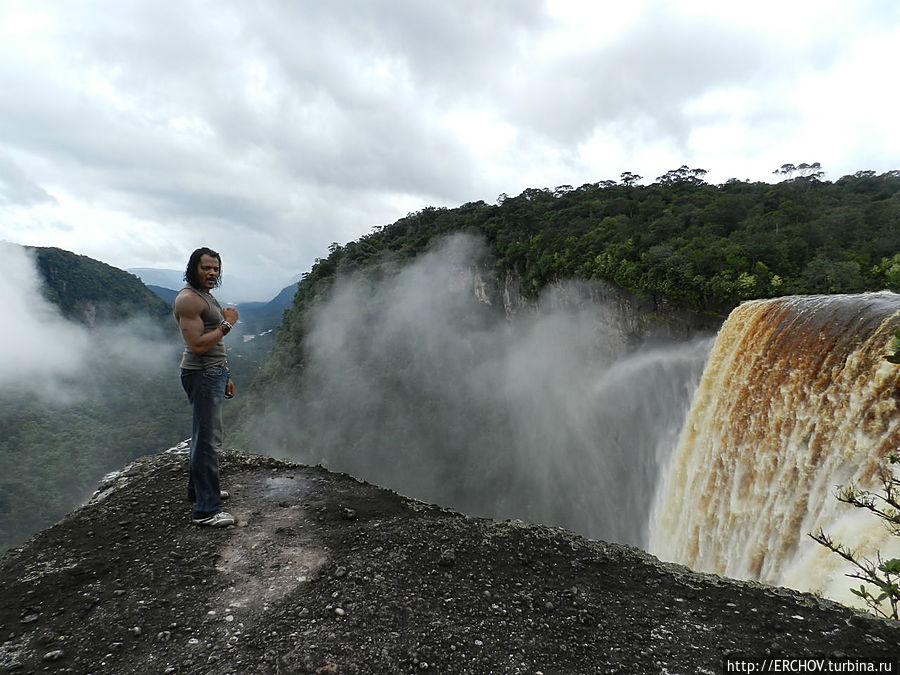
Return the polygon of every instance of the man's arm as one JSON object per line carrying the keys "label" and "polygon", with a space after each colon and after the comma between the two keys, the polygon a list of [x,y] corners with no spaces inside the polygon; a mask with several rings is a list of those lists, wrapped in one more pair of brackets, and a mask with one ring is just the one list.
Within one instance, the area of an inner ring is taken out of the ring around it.
{"label": "man's arm", "polygon": [[[175,300],[174,307],[183,338],[189,349],[194,353],[200,355],[204,354],[221,340],[226,333],[224,329],[220,327],[208,332],[204,333],[204,324],[201,316],[206,307],[206,302],[200,297],[193,293],[180,293]],[[232,307],[226,307],[222,310],[226,321],[234,325],[238,319],[238,311]]]}

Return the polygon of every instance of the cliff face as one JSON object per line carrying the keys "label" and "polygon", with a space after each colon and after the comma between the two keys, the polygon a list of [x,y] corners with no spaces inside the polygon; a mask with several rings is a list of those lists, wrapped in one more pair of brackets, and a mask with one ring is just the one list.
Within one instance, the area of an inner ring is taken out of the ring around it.
{"label": "cliff face", "polygon": [[694,573],[629,547],[587,540],[561,529],[471,518],[321,469],[231,452],[220,458],[224,480],[232,495],[227,508],[239,518],[237,527],[211,531],[190,526],[183,496],[187,456],[177,449],[139,460],[103,483],[92,501],[0,560],[0,666],[10,672],[219,673],[466,673],[721,672],[724,657],[896,657],[900,626],[801,593]]}
{"label": "cliff face", "polygon": [[675,306],[663,297],[652,298],[640,296],[631,291],[599,279],[584,280],[568,279],[550,283],[543,291],[540,300],[523,295],[521,278],[512,273],[504,275],[502,279],[497,279],[487,267],[472,265],[459,273],[459,287],[468,287],[474,299],[479,302],[500,307],[508,320],[522,312],[533,312],[547,309],[547,305],[565,306],[571,308],[595,307],[604,312],[611,328],[622,335],[627,344],[633,345],[648,339],[684,340],[699,334],[714,333],[721,325],[726,316],[713,313],[703,313]]}

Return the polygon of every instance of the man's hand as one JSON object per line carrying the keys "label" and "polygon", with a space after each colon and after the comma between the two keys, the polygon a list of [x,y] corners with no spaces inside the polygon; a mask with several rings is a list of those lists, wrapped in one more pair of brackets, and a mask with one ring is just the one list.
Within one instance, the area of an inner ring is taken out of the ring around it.
{"label": "man's hand", "polygon": [[225,394],[226,398],[232,398],[234,395],[235,389],[233,380],[230,377],[227,381],[225,389]]}
{"label": "man's hand", "polygon": [[236,308],[228,306],[223,309],[223,313],[224,319],[233,325],[236,325],[238,318],[238,312]]}

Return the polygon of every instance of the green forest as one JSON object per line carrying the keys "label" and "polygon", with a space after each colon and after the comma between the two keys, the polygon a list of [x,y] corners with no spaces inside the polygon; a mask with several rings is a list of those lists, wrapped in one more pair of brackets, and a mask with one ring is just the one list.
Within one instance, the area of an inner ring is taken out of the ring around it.
{"label": "green forest", "polygon": [[73,320],[91,323],[97,321],[119,321],[138,316],[148,316],[160,323],[170,323],[171,311],[167,304],[153,293],[135,276],[101,262],[57,248],[30,248],[44,282],[44,296],[61,310],[63,316]]}
{"label": "green forest", "polygon": [[551,281],[569,278],[605,280],[644,297],[661,298],[688,309],[723,317],[742,300],[797,294],[835,294],[889,289],[900,292],[900,170],[879,174],[864,170],[832,182],[824,180],[818,163],[786,164],[774,172],[783,180],[774,183],[731,180],[716,186],[703,181],[707,171],[683,166],[658,177],[651,185],[641,185],[642,176],[626,172],[616,181],[609,180],[572,187],[529,189],[514,197],[501,194],[494,205],[474,201],[455,208],[425,208],[345,245],[332,244],[328,256],[318,260],[301,282],[257,383],[263,389],[299,367],[305,317],[311,305],[324,296],[337,276],[365,269],[370,275],[391,269],[427,249],[436,238],[456,232],[471,232],[487,240],[498,279],[514,274],[525,292],[535,296]]}

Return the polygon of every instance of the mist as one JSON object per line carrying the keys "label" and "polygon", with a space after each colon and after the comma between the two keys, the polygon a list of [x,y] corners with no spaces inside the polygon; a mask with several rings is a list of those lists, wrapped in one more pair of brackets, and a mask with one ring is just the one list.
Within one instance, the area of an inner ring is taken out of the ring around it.
{"label": "mist", "polygon": [[598,302],[594,287],[584,281],[555,284],[531,307],[507,318],[497,299],[478,292],[486,251],[477,239],[457,235],[396,273],[380,280],[359,276],[339,280],[329,299],[319,304],[310,317],[302,379],[292,390],[281,390],[247,427],[260,450],[343,471],[411,496],[476,515],[565,526],[591,537],[638,545],[646,544],[649,513],[660,470],[674,447],[711,345],[711,339],[635,345],[630,316],[611,302]]}
{"label": "mist", "polygon": [[31,252],[20,246],[0,241],[0,297],[7,319],[0,352],[0,395],[7,399],[28,399],[40,404],[68,405],[111,396],[114,382],[130,387],[137,381],[149,380],[166,372],[177,374],[178,344],[155,322],[148,317],[136,317],[116,323],[105,323],[90,327],[66,319],[57,307],[43,297],[41,277]]}
{"label": "mist", "polygon": [[173,320],[170,331],[148,316],[115,322],[115,316],[90,326],[69,320],[42,294],[42,276],[29,249],[0,242],[0,291],[5,320],[0,357],[0,551],[16,546],[90,497],[104,473],[121,468],[136,457],[170,447],[190,434],[190,410],[178,379],[178,362],[181,343]]}
{"label": "mist", "polygon": [[24,247],[0,241],[0,299],[6,318],[0,353],[0,394],[18,394],[56,400],[62,398],[63,383],[77,374],[88,353],[89,343],[88,335],[83,328],[64,319],[56,308],[45,299],[41,292],[41,280],[33,259]]}

